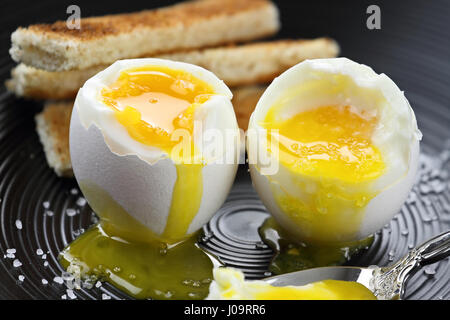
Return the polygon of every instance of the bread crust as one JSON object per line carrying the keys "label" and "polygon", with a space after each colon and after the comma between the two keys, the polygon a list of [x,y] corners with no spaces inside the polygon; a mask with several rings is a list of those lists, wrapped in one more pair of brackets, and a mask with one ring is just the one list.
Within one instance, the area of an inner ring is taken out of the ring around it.
{"label": "bread crust", "polygon": [[80,69],[102,64],[109,64],[119,59],[153,55],[173,51],[219,45],[226,43],[252,40],[273,34],[278,31],[280,26],[278,9],[268,0],[195,0],[160,9],[143,11],[134,13],[111,15],[81,19],[81,29],[67,29],[65,21],[59,21],[52,24],[39,24],[17,29],[11,36],[12,44],[10,54],[15,61],[49,71],[58,71]]}
{"label": "bread crust", "polygon": [[73,104],[73,101],[69,101],[65,102],[52,102],[46,103],[42,112],[36,115],[35,119],[37,132],[44,149],[48,165],[53,169],[58,176],[67,177],[73,176],[73,174],[70,157],[69,144],[69,135],[70,121]]}
{"label": "bread crust", "polygon": [[[290,67],[306,59],[335,57],[339,52],[339,47],[334,40],[326,38],[320,38],[311,40],[283,40],[268,42],[262,42],[236,46],[230,46],[174,53],[157,56],[162,58],[187,62],[201,66],[213,72],[229,86],[234,87],[267,83]],[[78,90],[85,81],[108,66],[105,65],[92,67],[87,69],[55,72],[46,71],[20,64],[11,71],[11,79],[6,82],[8,90],[14,92],[17,96],[38,99],[67,99],[74,98]]]}

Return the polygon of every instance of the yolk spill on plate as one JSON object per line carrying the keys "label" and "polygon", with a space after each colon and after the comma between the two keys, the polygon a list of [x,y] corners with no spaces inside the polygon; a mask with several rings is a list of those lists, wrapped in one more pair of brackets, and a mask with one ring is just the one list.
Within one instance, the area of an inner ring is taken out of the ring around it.
{"label": "yolk spill on plate", "polygon": [[336,243],[325,245],[318,245],[299,242],[291,238],[276,222],[274,218],[268,217],[264,222],[258,231],[262,241],[268,245],[275,253],[269,265],[269,270],[274,274],[281,274],[313,268],[320,267],[341,265],[347,262],[354,256],[367,249],[372,245],[374,237],[370,236],[365,239],[357,241],[342,243]]}
{"label": "yolk spill on plate", "polygon": [[301,195],[295,194],[283,187],[283,183],[271,180],[276,201],[282,211],[301,228],[305,242],[330,242],[330,239],[349,238],[354,237],[358,230],[363,217],[362,210],[377,193],[370,190],[370,184],[384,172],[385,166],[381,153],[371,142],[371,137],[378,118],[361,113],[357,113],[349,106],[323,106],[299,113],[286,120],[280,119],[279,107],[272,107],[261,125],[268,130],[268,151],[272,153],[270,143],[277,142],[279,146],[278,160],[281,166],[288,170],[294,184],[302,191]]}
{"label": "yolk spill on plate", "polygon": [[155,243],[128,241],[114,236],[107,235],[101,224],[92,227],[68,246],[60,255],[60,261],[63,267],[75,276],[93,284],[96,280],[106,281],[133,297],[139,299],[204,299],[208,294],[209,285],[212,279],[213,258],[204,253],[196,244],[197,237],[193,236],[186,240],[172,247],[162,243]]}
{"label": "yolk spill on plate", "polygon": [[[177,179],[173,189],[171,205],[165,228],[161,235],[156,235],[129,214],[105,192],[96,186],[93,181],[79,181],[82,192],[90,195],[89,202],[91,206],[100,217],[100,223],[83,234],[63,251],[60,258],[62,265],[70,271],[80,271],[79,278],[101,278],[120,288],[130,295],[137,298],[176,299],[203,299],[207,294],[213,266],[216,261],[197,246],[195,235],[187,234],[189,226],[199,209],[203,193],[202,174],[203,165],[193,142],[194,116],[196,108],[209,99],[214,92],[210,85],[186,72],[159,66],[147,66],[123,71],[114,83],[102,90],[100,99],[114,110],[116,118],[127,130],[130,136],[142,144],[157,147],[166,152],[175,163],[177,174]],[[181,128],[189,133],[188,149],[182,149],[177,153],[170,152],[181,141],[171,139],[173,132]]]}

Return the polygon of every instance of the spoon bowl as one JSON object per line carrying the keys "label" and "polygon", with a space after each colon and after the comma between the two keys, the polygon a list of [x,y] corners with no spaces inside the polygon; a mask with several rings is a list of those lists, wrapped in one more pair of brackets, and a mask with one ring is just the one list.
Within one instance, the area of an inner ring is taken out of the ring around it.
{"label": "spoon bowl", "polygon": [[372,291],[378,300],[388,300],[401,299],[404,294],[405,284],[411,275],[425,265],[431,264],[450,256],[450,231],[447,231],[429,240],[412,250],[400,260],[387,267],[370,266],[365,268],[361,267],[323,267],[288,273],[271,277],[265,279],[265,281],[274,286],[301,286],[310,283],[330,279],[334,280],[353,281],[360,283]]}

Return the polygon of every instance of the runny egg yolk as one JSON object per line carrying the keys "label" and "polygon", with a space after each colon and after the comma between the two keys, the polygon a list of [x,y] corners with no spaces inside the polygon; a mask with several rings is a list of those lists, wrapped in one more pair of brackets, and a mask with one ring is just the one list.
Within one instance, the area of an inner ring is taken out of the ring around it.
{"label": "runny egg yolk", "polygon": [[[358,112],[350,106],[321,106],[297,114],[286,120],[280,119],[278,108],[271,108],[262,124],[268,131],[268,141],[277,143],[279,147],[278,159],[281,165],[290,172],[297,187],[302,190],[302,195],[293,194],[279,183],[279,188],[274,194],[279,207],[301,227],[306,240],[314,242],[328,242],[332,240],[353,238],[357,232],[363,216],[362,209],[376,194],[369,185],[384,172],[385,166],[380,150],[372,144],[371,138],[378,121],[377,117],[363,112]],[[269,152],[273,148],[269,143]]]}
{"label": "runny egg yolk", "polygon": [[300,286],[284,286],[278,287],[262,281],[246,281],[242,272],[228,268],[220,268],[214,270],[214,282],[211,288],[209,298],[214,299],[220,298],[224,299],[243,300],[377,300],[372,292],[363,285],[357,282],[351,281],[331,280],[331,279],[314,282]]}
{"label": "runny egg yolk", "polygon": [[[162,234],[158,235],[132,216],[113,198],[93,181],[79,181],[83,193],[90,195],[89,202],[100,217],[100,223],[89,229],[64,249],[60,256],[60,263],[77,278],[89,281],[93,279],[106,280],[135,298],[178,299],[202,299],[207,295],[209,283],[212,277],[212,268],[217,261],[205,253],[197,246],[195,236],[187,234],[189,226],[199,209],[203,193],[202,178],[202,166],[193,139],[195,110],[214,93],[211,86],[184,71],[158,66],[147,66],[123,71],[115,82],[101,92],[100,100],[113,109],[118,122],[125,127],[131,137],[144,145],[156,147],[166,152],[176,165],[177,177],[173,188],[171,204],[165,227]],[[177,129],[183,129],[185,134],[181,135],[187,142],[171,138]],[[181,142],[189,147],[178,153],[172,151]]]}
{"label": "runny egg yolk", "polygon": [[324,281],[315,282],[304,286],[294,287],[276,287],[268,285],[255,295],[255,300],[376,300],[376,298],[371,291],[359,283],[350,281],[328,280],[322,280]]}
{"label": "runny egg yolk", "polygon": [[[175,242],[185,238],[188,229],[200,206],[202,195],[202,164],[193,140],[195,110],[215,93],[213,88],[207,83],[182,70],[175,70],[162,66],[147,66],[130,69],[123,71],[115,82],[101,91],[101,98],[104,103],[114,109],[116,118],[127,130],[130,136],[137,141],[143,144],[156,147],[166,152],[176,165],[177,177],[173,190],[172,201],[166,226],[161,238],[168,242]],[[190,141],[182,141],[173,135],[176,130],[181,130],[188,134],[178,135],[183,139],[187,137]],[[181,143],[189,148],[177,148],[177,153],[172,151]]]}
{"label": "runny egg yolk", "polygon": [[376,298],[371,291],[358,282],[333,280],[325,280],[323,281],[314,282],[304,286],[298,287],[277,287],[269,286],[260,292],[257,293],[255,298],[258,300],[376,300]]}

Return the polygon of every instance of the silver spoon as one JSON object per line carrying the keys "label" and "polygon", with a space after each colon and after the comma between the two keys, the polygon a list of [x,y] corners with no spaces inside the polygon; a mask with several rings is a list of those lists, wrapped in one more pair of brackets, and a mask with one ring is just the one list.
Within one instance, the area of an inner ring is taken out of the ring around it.
{"label": "silver spoon", "polygon": [[318,281],[329,279],[351,281],[355,281],[362,284],[372,291],[378,300],[384,300],[401,299],[404,293],[405,283],[410,276],[421,267],[442,260],[450,255],[450,230],[431,239],[412,250],[403,258],[390,266],[386,267],[370,266],[366,268],[356,267],[326,267],[316,268],[270,277],[263,280],[274,286],[286,286],[290,285],[299,286]]}

